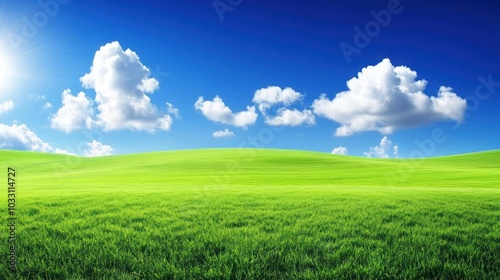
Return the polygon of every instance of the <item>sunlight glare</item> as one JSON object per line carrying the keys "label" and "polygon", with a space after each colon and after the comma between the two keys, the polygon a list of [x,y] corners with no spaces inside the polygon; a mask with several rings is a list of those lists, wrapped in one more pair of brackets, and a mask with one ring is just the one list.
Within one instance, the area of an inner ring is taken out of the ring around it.
{"label": "sunlight glare", "polygon": [[0,89],[1,89],[5,88],[13,77],[13,73],[12,62],[8,54],[2,50],[1,45],[0,47]]}

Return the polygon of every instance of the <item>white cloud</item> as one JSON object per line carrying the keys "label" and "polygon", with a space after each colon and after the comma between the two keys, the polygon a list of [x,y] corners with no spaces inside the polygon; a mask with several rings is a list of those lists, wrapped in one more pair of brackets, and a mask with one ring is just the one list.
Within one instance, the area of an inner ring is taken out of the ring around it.
{"label": "white cloud", "polygon": [[291,126],[293,127],[305,124],[310,125],[315,125],[315,118],[313,114],[310,110],[306,110],[300,111],[294,108],[293,110],[284,108],[280,108],[277,112],[277,115],[272,117],[266,116],[266,120],[265,123],[269,125],[276,126]]}
{"label": "white cloud", "polygon": [[448,87],[440,87],[437,97],[433,96],[430,97],[423,92],[428,84],[426,80],[416,80],[417,73],[409,68],[404,66],[393,67],[389,59],[385,59],[377,65],[363,68],[357,78],[353,78],[347,82],[348,91],[340,92],[330,101],[324,93],[312,105],[314,113],[342,124],[336,131],[336,136],[348,136],[358,132],[367,131],[377,131],[383,134],[390,134],[397,129],[445,120],[462,121],[466,108],[466,100],[459,97]]}
{"label": "white cloud", "polygon": [[93,88],[96,93],[96,100],[98,111],[96,123],[105,130],[118,130],[122,129],[139,130],[147,131],[152,133],[159,129],[166,131],[170,130],[173,120],[170,115],[161,113],[146,94],[151,94],[159,88],[159,82],[155,79],[150,77],[150,70],[142,64],[137,54],[129,49],[124,51],[118,42],[112,42],[101,47],[95,54],[92,66],[90,72],[80,78],[82,85],[86,88]]}
{"label": "white cloud", "polygon": [[167,102],[166,104],[167,108],[167,113],[172,115],[177,119],[181,118],[180,117],[180,114],[178,109],[174,107],[174,105],[170,103]]}
{"label": "white cloud", "polygon": [[[31,94],[30,93],[29,98],[30,100],[36,102],[44,101],[46,98],[46,96],[45,95]],[[46,110],[53,107],[51,103],[46,101],[42,107],[43,110]]]}
{"label": "white cloud", "polygon": [[338,147],[333,149],[331,153],[333,154],[342,155],[347,155],[348,153],[348,151],[346,147],[340,146]]}
{"label": "white cloud", "polygon": [[74,96],[71,94],[71,90],[67,89],[62,92],[62,106],[52,118],[51,123],[52,128],[61,130],[67,133],[84,127],[90,129],[93,123],[92,117],[93,113],[92,108],[92,101],[86,97],[85,93],[81,92]]}
{"label": "white cloud", "polygon": [[46,102],[43,106],[42,108],[45,110],[46,110],[53,107],[53,106],[50,102]]}
{"label": "white cloud", "polygon": [[47,152],[66,154],[70,154],[66,151],[61,149],[54,148],[40,139],[39,137],[24,124],[18,125],[14,124],[11,126],[3,124],[0,124],[0,148],[3,149],[26,150],[30,151]]}
{"label": "white cloud", "polygon": [[113,151],[112,147],[108,145],[105,145],[95,140],[91,141],[93,142],[87,143],[88,149],[84,151],[85,156],[88,157],[92,157],[105,156],[112,155]]}
{"label": "white cloud", "polygon": [[36,102],[41,101],[46,99],[46,96],[45,95],[31,94],[30,93],[29,97],[32,101]]}
{"label": "white cloud", "polygon": [[[300,100],[303,99],[303,95],[289,87],[282,89],[277,86],[270,86],[266,88],[262,88],[256,91],[252,101],[257,104],[259,109],[265,118],[265,123],[274,126],[297,126],[305,124],[310,125],[315,125],[315,117],[311,111],[306,109],[302,111],[295,109],[287,109],[287,107]],[[268,112],[271,107],[282,105],[282,107],[278,108],[275,116],[270,116]]]}
{"label": "white cloud", "polygon": [[274,105],[281,104],[288,106],[292,104],[298,100],[302,98],[302,95],[293,89],[289,87],[282,89],[277,86],[268,86],[270,87],[260,89],[256,91],[253,98],[253,102],[259,105],[259,110],[264,112],[268,109]]}
{"label": "white cloud", "polygon": [[397,145],[393,146],[393,144],[391,140],[386,136],[384,136],[380,142],[379,146],[371,147],[369,152],[365,152],[364,155],[371,158],[373,157],[376,158],[390,158],[389,154],[392,150],[394,154],[395,157],[398,157],[398,152],[399,148]]}
{"label": "white cloud", "polygon": [[225,130],[216,131],[213,133],[213,137],[219,138],[224,137],[233,137],[236,135],[233,132],[226,128]]}
{"label": "white cloud", "polygon": [[225,105],[222,99],[218,95],[211,101],[204,101],[204,97],[200,96],[194,105],[195,109],[200,110],[205,117],[211,121],[224,124],[233,125],[233,126],[246,128],[247,126],[254,125],[256,121],[257,117],[257,113],[255,111],[255,106],[247,106],[247,110],[236,113],[233,113],[229,107]]}
{"label": "white cloud", "polygon": [[0,114],[5,113],[11,111],[14,107],[14,102],[12,100],[8,100],[1,103],[0,104]]}

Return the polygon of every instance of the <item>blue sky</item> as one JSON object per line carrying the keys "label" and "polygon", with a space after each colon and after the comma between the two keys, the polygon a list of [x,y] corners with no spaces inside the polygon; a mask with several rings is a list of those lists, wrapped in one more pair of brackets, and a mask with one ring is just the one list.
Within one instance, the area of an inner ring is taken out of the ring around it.
{"label": "blue sky", "polygon": [[38,1],[0,1],[0,148],[72,153],[88,156],[182,149],[234,147],[298,149],[377,157],[413,157],[446,155],[499,148],[500,34],[497,1],[456,2],[448,1],[253,1],[247,0],[193,1],[111,1],[42,0]]}

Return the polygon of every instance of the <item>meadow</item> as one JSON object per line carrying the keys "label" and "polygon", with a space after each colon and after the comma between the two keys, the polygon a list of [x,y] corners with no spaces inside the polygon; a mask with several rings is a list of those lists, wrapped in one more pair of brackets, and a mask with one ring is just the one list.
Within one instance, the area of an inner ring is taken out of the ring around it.
{"label": "meadow", "polygon": [[[0,229],[2,255],[6,258],[0,262],[0,279],[500,279],[500,150],[462,155],[413,160],[397,159],[374,159],[290,150],[232,149],[207,149],[150,153],[91,158],[17,151],[0,150],[0,164],[7,190],[7,167],[16,169],[17,221],[17,273],[11,273],[6,262],[8,227]],[[6,191],[0,205],[3,219],[8,219]]]}

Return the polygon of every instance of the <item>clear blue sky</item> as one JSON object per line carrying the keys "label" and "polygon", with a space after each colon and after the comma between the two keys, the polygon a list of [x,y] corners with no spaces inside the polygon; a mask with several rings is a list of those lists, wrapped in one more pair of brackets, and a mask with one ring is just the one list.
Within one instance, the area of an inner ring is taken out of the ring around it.
{"label": "clear blue sky", "polygon": [[262,147],[344,153],[357,156],[392,157],[438,156],[500,148],[500,51],[500,3],[496,1],[318,1],[194,0],[172,1],[113,1],[42,0],[38,1],[0,1],[0,148],[74,153],[84,155],[120,154],[164,150],[231,147]]}

